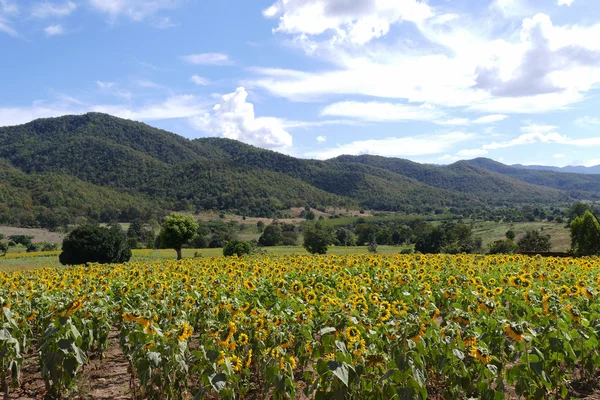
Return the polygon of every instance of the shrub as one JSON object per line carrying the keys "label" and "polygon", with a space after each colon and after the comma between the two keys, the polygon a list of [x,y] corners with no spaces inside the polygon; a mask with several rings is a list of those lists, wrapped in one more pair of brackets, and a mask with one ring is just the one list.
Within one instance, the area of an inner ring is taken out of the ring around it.
{"label": "shrub", "polygon": [[223,255],[226,257],[235,256],[233,255],[240,256],[250,254],[252,253],[252,247],[249,242],[237,239],[233,239],[227,243],[223,249]]}
{"label": "shrub", "polygon": [[504,240],[498,240],[489,245],[489,249],[488,254],[512,254],[517,251],[518,246],[510,239]]}
{"label": "shrub", "polygon": [[542,234],[541,232],[536,230],[532,230],[527,232],[518,242],[519,251],[526,252],[546,252],[550,251],[552,247],[551,240],[551,236],[546,234]]}
{"label": "shrub", "polygon": [[59,257],[60,262],[64,265],[70,265],[83,264],[91,262],[104,263],[121,263],[129,261],[131,257],[131,250],[128,246],[126,236],[121,232],[115,229],[110,229],[98,226],[80,226],[72,231],[63,241],[62,252]]}

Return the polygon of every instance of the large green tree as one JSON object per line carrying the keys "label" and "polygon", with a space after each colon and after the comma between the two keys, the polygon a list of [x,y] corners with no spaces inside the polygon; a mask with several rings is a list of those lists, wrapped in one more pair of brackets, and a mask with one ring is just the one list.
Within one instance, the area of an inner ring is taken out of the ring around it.
{"label": "large green tree", "polygon": [[590,211],[586,211],[582,217],[577,217],[570,223],[571,239],[571,250],[574,255],[581,256],[600,255],[600,226],[594,216]]}
{"label": "large green tree", "polygon": [[62,248],[62,252],[59,257],[59,261],[64,265],[75,265],[93,262],[102,263],[121,263],[129,261],[132,254],[126,238],[123,232],[118,229],[98,226],[81,226],[74,229],[63,241]]}
{"label": "large green tree", "polygon": [[331,231],[325,228],[317,226],[313,227],[310,226],[305,228],[304,233],[304,246],[306,250],[312,254],[327,254],[328,246],[332,243],[333,239]]}
{"label": "large green tree", "polygon": [[265,228],[261,236],[258,241],[261,246],[276,246],[282,244],[283,240],[283,229],[280,223],[273,223]]}
{"label": "large green tree", "polygon": [[165,218],[160,234],[160,243],[162,248],[173,248],[177,254],[177,260],[182,259],[182,247],[190,241],[195,235],[199,227],[197,222],[193,217],[181,214],[174,213]]}

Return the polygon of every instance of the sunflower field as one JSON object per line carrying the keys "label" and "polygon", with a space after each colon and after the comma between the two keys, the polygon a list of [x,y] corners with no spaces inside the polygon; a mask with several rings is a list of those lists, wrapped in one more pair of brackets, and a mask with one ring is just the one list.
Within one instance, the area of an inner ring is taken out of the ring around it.
{"label": "sunflower field", "polygon": [[48,398],[66,397],[75,390],[78,375],[93,358],[102,358],[112,333],[118,332],[120,350],[128,360],[132,398],[169,399],[309,399],[389,399],[462,398],[501,399],[510,397],[539,398],[569,398],[579,388],[594,389],[600,370],[600,302],[598,295],[600,260],[593,258],[571,259],[465,255],[369,255],[339,256],[263,256],[166,261],[105,266],[95,265],[0,272],[0,392],[18,391],[24,358],[35,358]]}

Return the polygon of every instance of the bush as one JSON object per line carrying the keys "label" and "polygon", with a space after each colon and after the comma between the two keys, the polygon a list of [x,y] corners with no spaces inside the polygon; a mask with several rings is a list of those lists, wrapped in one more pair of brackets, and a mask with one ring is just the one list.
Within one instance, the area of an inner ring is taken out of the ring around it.
{"label": "bush", "polygon": [[534,230],[527,232],[518,242],[519,251],[524,252],[549,252],[552,247],[551,240],[551,236],[543,234],[540,231]]}
{"label": "bush", "polygon": [[125,236],[121,231],[98,226],[80,226],[72,231],[63,241],[62,252],[59,257],[61,264],[66,265],[72,265],[83,264],[92,262],[103,263],[121,263],[129,261],[132,255]]}
{"label": "bush", "polygon": [[489,249],[488,254],[512,254],[517,251],[518,246],[510,239],[504,240],[498,240],[489,245]]}
{"label": "bush", "polygon": [[223,249],[223,255],[226,257],[235,256],[233,255],[240,256],[250,254],[252,253],[252,247],[249,242],[237,239],[233,239],[227,243]]}

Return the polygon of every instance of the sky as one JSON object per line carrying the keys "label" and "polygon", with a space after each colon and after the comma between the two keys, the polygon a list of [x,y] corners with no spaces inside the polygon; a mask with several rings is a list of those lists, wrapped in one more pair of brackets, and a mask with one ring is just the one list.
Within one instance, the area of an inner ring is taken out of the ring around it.
{"label": "sky", "polygon": [[211,136],[230,138],[297,157],[325,159],[345,154],[372,154],[442,164],[484,156],[507,164],[572,165],[600,165],[600,0],[35,0],[0,0],[0,126],[23,124],[35,119],[96,111],[143,122],[192,139]]}

